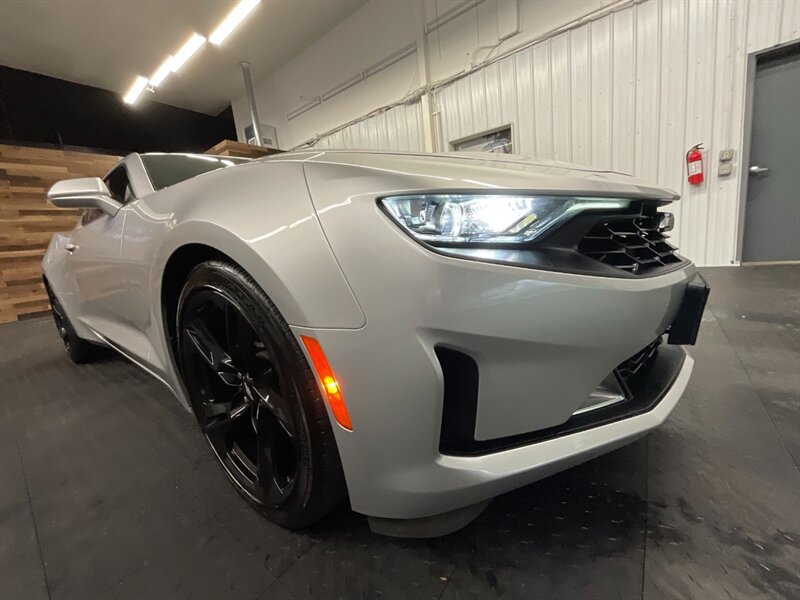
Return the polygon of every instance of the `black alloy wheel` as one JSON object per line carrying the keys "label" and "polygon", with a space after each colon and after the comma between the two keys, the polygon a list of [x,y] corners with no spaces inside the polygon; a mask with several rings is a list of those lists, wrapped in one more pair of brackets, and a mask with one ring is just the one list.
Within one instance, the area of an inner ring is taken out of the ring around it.
{"label": "black alloy wheel", "polygon": [[220,290],[205,288],[194,293],[183,308],[181,351],[186,375],[194,385],[194,407],[202,429],[228,473],[258,502],[270,507],[282,505],[295,486],[300,448],[299,438],[300,432],[288,401],[299,396],[279,354],[262,341],[238,304]]}
{"label": "black alloy wheel", "polygon": [[227,475],[250,503],[280,524],[291,527],[307,525],[322,516],[342,497],[343,480],[332,432],[317,384],[293,335],[274,306],[247,274],[233,264],[210,260],[192,271],[181,295],[178,313],[178,357],[184,382],[201,429]]}

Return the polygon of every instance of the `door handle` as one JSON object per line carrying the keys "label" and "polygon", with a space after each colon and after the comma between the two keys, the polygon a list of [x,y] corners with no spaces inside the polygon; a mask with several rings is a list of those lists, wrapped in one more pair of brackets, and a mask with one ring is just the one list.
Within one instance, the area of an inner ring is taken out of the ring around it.
{"label": "door handle", "polygon": [[754,165],[749,168],[749,171],[751,175],[755,175],[764,173],[769,172],[770,169],[767,167],[762,167],[760,166]]}
{"label": "door handle", "polygon": [[78,245],[72,242],[68,242],[65,246],[65,249],[70,253],[72,253],[78,249],[80,249]]}

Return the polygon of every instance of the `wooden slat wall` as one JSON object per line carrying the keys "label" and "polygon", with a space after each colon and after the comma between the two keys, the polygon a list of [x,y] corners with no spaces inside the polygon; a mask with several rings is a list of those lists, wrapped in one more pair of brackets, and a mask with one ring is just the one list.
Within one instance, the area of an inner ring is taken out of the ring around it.
{"label": "wooden slat wall", "polygon": [[232,140],[223,140],[206,151],[206,154],[221,156],[225,156],[249,158],[259,158],[273,154],[283,153],[283,151],[275,149],[257,146]]}
{"label": "wooden slat wall", "polygon": [[49,306],[41,278],[41,260],[53,233],[72,229],[78,217],[78,211],[57,208],[47,202],[46,192],[57,180],[81,177],[102,176],[117,162],[118,157],[93,153],[7,145],[0,144],[0,323],[15,320],[24,315],[47,310]]}

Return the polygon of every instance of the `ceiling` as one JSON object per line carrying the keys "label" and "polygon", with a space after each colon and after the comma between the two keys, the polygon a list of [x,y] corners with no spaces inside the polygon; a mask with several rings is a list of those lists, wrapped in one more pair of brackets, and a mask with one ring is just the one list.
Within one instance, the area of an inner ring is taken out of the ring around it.
{"label": "ceiling", "polygon": [[[0,64],[125,94],[137,75],[149,77],[169,54],[174,54],[195,31],[207,37],[236,4],[236,0],[48,0],[0,1]],[[263,0],[260,4],[219,47],[207,43],[175,74],[171,74],[152,95],[144,94],[139,102],[152,100],[209,114],[217,114],[244,92],[239,60],[251,61],[254,82],[258,82],[276,70],[363,4],[367,0]]]}

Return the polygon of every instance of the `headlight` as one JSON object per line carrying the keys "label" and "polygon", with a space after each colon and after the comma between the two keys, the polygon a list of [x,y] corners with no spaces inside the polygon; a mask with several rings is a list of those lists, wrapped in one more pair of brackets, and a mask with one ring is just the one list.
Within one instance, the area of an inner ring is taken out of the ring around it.
{"label": "headlight", "polygon": [[438,243],[521,243],[533,240],[555,225],[570,218],[576,213],[588,210],[602,210],[626,208],[630,201],[621,199],[550,196],[537,196],[490,194],[425,194],[383,198],[381,203],[392,217],[414,237],[434,245]]}

